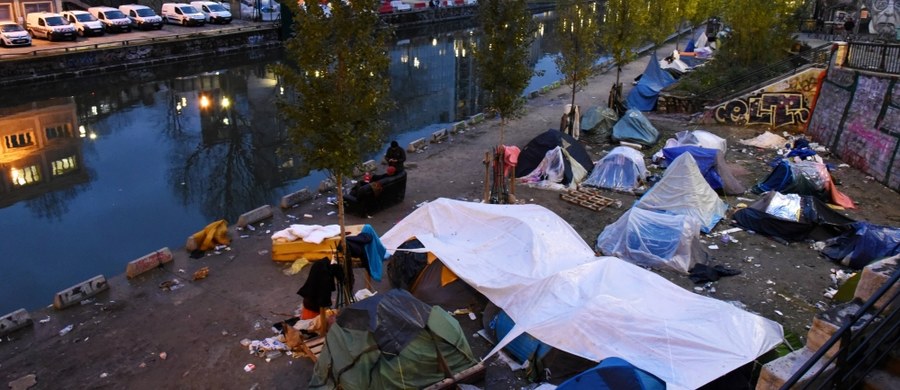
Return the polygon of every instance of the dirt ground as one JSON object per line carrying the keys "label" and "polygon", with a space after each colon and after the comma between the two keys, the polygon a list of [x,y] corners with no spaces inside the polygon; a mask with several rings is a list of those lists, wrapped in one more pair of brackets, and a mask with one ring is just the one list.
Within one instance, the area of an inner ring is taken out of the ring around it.
{"label": "dirt ground", "polygon": [[[173,248],[174,262],[130,280],[121,275],[110,277],[110,290],[78,306],[58,312],[50,308],[30,313],[35,325],[0,339],[0,383],[35,380],[34,388],[225,389],[305,389],[313,366],[309,359],[282,356],[269,362],[248,352],[239,341],[273,336],[269,326],[289,317],[301,301],[295,293],[305,280],[309,268],[293,276],[282,273],[288,264],[271,261],[271,233],[295,223],[329,224],[338,222],[325,198],[328,193],[298,207],[276,211],[274,217],[248,230],[231,230],[234,240],[228,249],[193,260],[183,248]],[[832,285],[831,270],[844,268],[821,257],[806,243],[782,244],[764,237],[741,232],[734,234],[735,242],[703,237],[706,245],[716,244],[719,249],[709,249],[712,264],[722,264],[743,272],[699,289],[685,275],[664,271],[655,271],[683,288],[739,305],[782,324],[786,330],[804,337],[813,315],[832,304],[823,294]],[[498,121],[488,120],[408,157],[408,178],[406,200],[368,219],[348,215],[347,224],[369,223],[382,234],[424,202],[441,197],[466,200],[480,200],[484,186],[483,154],[499,141]],[[691,125],[686,117],[647,115],[662,133],[661,142],[678,130],[703,128],[728,139],[727,161],[741,168],[739,178],[748,187],[763,179],[771,170],[766,164],[775,153],[741,146],[735,141],[756,136],[766,129]],[[597,212],[561,200],[558,192],[520,186],[516,188],[518,201],[543,205],[568,221],[591,247],[606,224],[614,222],[637,198],[633,195],[609,192],[605,196],[622,201],[622,208],[610,207]],[[846,213],[854,219],[896,226],[900,224],[899,195],[852,168],[838,168],[833,174],[842,189],[859,207]],[[562,88],[530,100],[527,115],[510,123],[504,131],[504,144],[523,146],[534,136],[557,125],[568,96]],[[481,387],[501,389],[527,387],[520,372],[513,373],[492,359]],[[606,95],[615,78],[615,71],[593,77],[589,86],[579,93],[576,101],[583,107],[606,104]],[[631,80],[644,69],[646,58],[625,66],[621,79]],[[594,161],[614,145],[584,141]],[[491,347],[482,339],[474,336],[469,340],[476,355],[483,356]],[[472,335],[481,322],[458,316],[467,334]],[[191,281],[192,273],[205,265],[210,271],[207,279]],[[167,291],[159,285],[177,279],[183,287]],[[727,217],[713,231],[731,227]],[[751,202],[727,197],[728,205]],[[386,281],[375,286],[380,292],[388,289]],[[249,373],[243,369],[249,362],[257,367]],[[70,332],[60,333],[68,325],[74,325]],[[826,160],[837,165],[841,163],[828,156]]]}

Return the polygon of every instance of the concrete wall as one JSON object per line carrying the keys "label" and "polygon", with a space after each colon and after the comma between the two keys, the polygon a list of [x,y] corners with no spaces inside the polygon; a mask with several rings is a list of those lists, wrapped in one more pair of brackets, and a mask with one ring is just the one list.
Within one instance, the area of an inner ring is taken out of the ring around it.
{"label": "concrete wall", "polygon": [[831,66],[824,82],[806,132],[810,138],[826,146],[842,160],[895,190],[900,190],[900,120],[900,76],[894,75],[866,73],[836,66]]}

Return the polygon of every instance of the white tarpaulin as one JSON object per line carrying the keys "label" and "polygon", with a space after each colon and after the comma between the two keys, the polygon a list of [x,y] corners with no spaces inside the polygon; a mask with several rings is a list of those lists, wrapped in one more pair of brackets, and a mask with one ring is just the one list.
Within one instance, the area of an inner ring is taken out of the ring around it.
{"label": "white tarpaulin", "polygon": [[457,275],[505,311],[517,324],[490,354],[495,353],[517,336],[525,332],[551,346],[596,361],[613,356],[622,358],[666,381],[669,387],[675,389],[696,388],[753,360],[781,342],[783,334],[779,324],[721,301],[692,293],[651,272],[613,257],[598,257],[571,226],[551,211],[536,205],[494,205],[439,199],[418,208],[380,238],[391,253],[409,238],[415,237]]}
{"label": "white tarpaulin", "polygon": [[683,153],[673,161],[667,169],[662,179],[640,198],[635,206],[647,210],[654,210],[667,212],[678,215],[687,215],[695,217],[701,221],[702,231],[707,233],[722,219],[728,207],[719,197],[706,181],[698,167],[696,161],[690,153]]}

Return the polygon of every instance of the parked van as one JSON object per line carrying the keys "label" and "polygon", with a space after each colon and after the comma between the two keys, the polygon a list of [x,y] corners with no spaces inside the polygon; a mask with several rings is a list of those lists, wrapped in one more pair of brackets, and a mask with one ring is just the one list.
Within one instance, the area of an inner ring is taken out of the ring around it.
{"label": "parked van", "polygon": [[189,4],[183,3],[164,3],[162,7],[161,14],[166,23],[170,23],[179,24],[185,26],[202,26],[205,22],[206,18],[205,15]]}
{"label": "parked van", "polygon": [[102,23],[106,32],[131,32],[131,21],[126,15],[119,10],[115,8],[103,6],[91,7],[87,10]]}
{"label": "parked van", "polygon": [[147,6],[134,4],[120,5],[119,10],[121,11],[130,19],[132,27],[143,29],[162,29],[163,23],[163,19]]}
{"label": "parked van", "polygon": [[46,12],[27,13],[26,24],[26,28],[33,37],[41,37],[50,41],[66,39],[74,41],[76,38],[75,28],[67,23],[59,14]]}
{"label": "parked van", "polygon": [[231,14],[221,3],[212,1],[192,1],[190,4],[195,8],[205,15],[207,23],[213,23],[226,24],[231,22],[232,18]]}
{"label": "parked van", "polygon": [[77,34],[84,37],[93,35],[100,36],[104,34],[104,27],[102,23],[90,13],[86,11],[74,10],[76,11],[65,11],[60,14],[69,24],[75,27]]}
{"label": "parked van", "polygon": [[31,37],[27,31],[17,23],[10,21],[0,22],[0,43],[3,47],[14,46],[29,46],[33,43]]}

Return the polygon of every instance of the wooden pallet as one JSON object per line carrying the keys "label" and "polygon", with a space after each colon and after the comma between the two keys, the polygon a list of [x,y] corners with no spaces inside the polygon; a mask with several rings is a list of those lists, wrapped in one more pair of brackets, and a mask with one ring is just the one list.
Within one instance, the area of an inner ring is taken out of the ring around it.
{"label": "wooden pallet", "polygon": [[602,196],[598,190],[591,188],[586,187],[560,194],[561,199],[568,202],[588,208],[595,211],[600,211],[612,204],[615,203],[615,200],[607,197]]}

